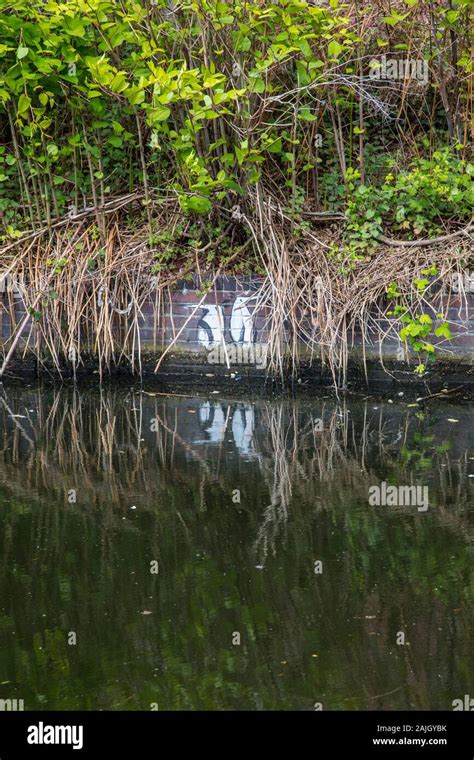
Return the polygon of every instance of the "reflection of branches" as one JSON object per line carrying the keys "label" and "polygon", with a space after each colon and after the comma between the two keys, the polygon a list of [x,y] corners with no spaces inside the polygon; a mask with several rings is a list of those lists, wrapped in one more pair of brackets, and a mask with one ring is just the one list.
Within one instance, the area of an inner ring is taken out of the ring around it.
{"label": "reflection of branches", "polygon": [[[266,558],[269,548],[275,553],[275,540],[279,530],[287,522],[288,508],[292,494],[292,457],[287,452],[287,446],[288,434],[291,430],[291,425],[285,429],[283,422],[283,406],[277,407],[266,405],[263,419],[273,457],[267,458],[263,456],[259,459],[270,493],[270,504],[265,508],[263,522],[258,532],[256,543],[256,548],[260,549],[262,564]],[[294,454],[296,438],[293,439],[292,453]]]}
{"label": "reflection of branches", "polygon": [[32,445],[34,445],[32,440],[21,424],[11,410],[4,398],[0,396],[0,401],[2,405],[3,405],[9,416],[13,421],[16,426],[21,432],[25,439]]}
{"label": "reflection of branches", "polygon": [[[413,435],[414,419],[406,410],[397,417],[386,412],[382,406],[370,410],[369,405],[364,403],[362,419],[355,419],[345,403],[331,408],[323,404],[321,412],[322,429],[316,424],[312,414],[293,404],[289,410],[283,405],[265,404],[261,423],[266,436],[259,443],[261,454],[259,461],[270,496],[270,504],[265,508],[255,544],[262,565],[270,550],[274,555],[277,536],[285,528],[289,515],[309,503],[317,509],[321,509],[347,506],[347,497],[367,503],[369,487],[380,480],[376,471],[392,474],[399,483],[412,483],[418,472],[411,461],[400,460],[400,450],[406,448]],[[462,461],[453,462],[448,453],[434,446],[432,453],[433,466],[430,471],[444,502],[455,506],[454,510],[441,507],[439,514],[444,523],[458,529],[462,523],[464,536],[469,531],[462,518],[467,500],[465,487],[467,468],[467,453]],[[457,477],[453,483],[453,473],[459,473]]]}
{"label": "reflection of branches", "polygon": [[205,459],[196,449],[196,448],[187,443],[177,431],[175,426],[174,430],[169,427],[159,415],[155,411],[155,418],[158,428],[157,433],[160,429],[163,431],[171,435],[173,442],[173,450],[176,442],[180,443],[184,450],[194,459],[200,463],[206,473],[210,474],[210,469]]}
{"label": "reflection of branches", "polygon": [[266,454],[261,457],[263,474],[271,497],[270,504],[266,507],[255,545],[263,564],[270,549],[274,554],[276,538],[287,522],[290,504],[312,503],[319,508],[324,507],[323,494],[326,498],[326,504],[335,504],[335,491],[340,491],[340,501],[346,497],[348,487],[367,493],[366,479],[360,466],[360,461],[348,452],[348,413],[344,406],[329,410],[323,405],[320,418],[316,419],[310,414],[301,412],[297,406],[293,406],[289,412],[283,405],[277,406],[266,404],[263,418],[264,428],[267,432],[265,447]]}
{"label": "reflection of branches", "polygon": [[[468,455],[450,453],[441,436],[437,445],[433,435],[422,437],[423,425],[410,409],[388,409],[382,405],[323,402],[315,417],[314,404],[299,402],[215,402],[169,398],[149,400],[140,393],[118,393],[101,391],[97,397],[57,388],[47,393],[31,390],[0,399],[0,483],[5,489],[29,500],[44,499],[66,505],[67,491],[77,488],[79,508],[107,505],[107,519],[117,519],[120,509],[141,500],[144,509],[153,510],[156,502],[149,498],[150,490],[165,493],[168,502],[178,509],[181,496],[177,483],[192,484],[203,506],[209,483],[218,484],[226,499],[235,486],[235,473],[227,464],[237,461],[253,475],[260,471],[267,496],[254,546],[262,564],[275,552],[278,537],[285,534],[287,522],[304,509],[347,508],[347,498],[367,503],[369,485],[390,477],[406,485],[419,477],[434,483],[440,504],[436,514],[448,527],[470,533],[466,521]],[[225,442],[235,444],[229,461]]]}

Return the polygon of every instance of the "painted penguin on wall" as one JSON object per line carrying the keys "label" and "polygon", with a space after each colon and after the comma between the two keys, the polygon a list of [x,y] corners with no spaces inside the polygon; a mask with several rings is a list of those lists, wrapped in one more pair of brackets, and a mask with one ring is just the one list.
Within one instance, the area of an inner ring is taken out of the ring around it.
{"label": "painted penguin on wall", "polygon": [[225,318],[221,306],[213,304],[207,304],[203,306],[204,312],[198,321],[198,339],[199,343],[207,348],[216,343],[224,343]]}
{"label": "painted penguin on wall", "polygon": [[256,338],[256,331],[253,326],[253,318],[247,304],[256,298],[255,294],[248,296],[238,296],[234,302],[230,322],[230,331],[233,343],[248,343],[255,342]]}

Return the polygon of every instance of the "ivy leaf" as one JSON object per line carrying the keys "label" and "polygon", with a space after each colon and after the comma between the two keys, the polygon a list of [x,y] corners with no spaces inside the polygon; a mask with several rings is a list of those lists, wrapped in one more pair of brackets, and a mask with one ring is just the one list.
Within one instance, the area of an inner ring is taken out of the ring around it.
{"label": "ivy leaf", "polygon": [[448,323],[445,322],[437,327],[435,330],[435,336],[438,337],[443,337],[449,340],[452,339],[452,334]]}
{"label": "ivy leaf", "polygon": [[422,314],[419,318],[420,325],[421,324],[432,324],[432,320],[430,316],[426,314]]}

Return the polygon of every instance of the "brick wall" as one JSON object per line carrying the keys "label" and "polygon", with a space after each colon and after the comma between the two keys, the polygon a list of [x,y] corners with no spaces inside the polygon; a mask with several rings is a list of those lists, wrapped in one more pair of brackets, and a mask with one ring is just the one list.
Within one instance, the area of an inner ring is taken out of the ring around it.
{"label": "brick wall", "polygon": [[[142,347],[148,351],[158,351],[168,345],[177,335],[176,348],[190,352],[200,352],[204,355],[216,344],[222,343],[238,345],[246,344],[263,345],[267,342],[270,316],[269,309],[256,308],[255,295],[263,279],[255,276],[239,277],[219,277],[204,296],[207,281],[203,281],[196,275],[189,280],[178,282],[174,290],[162,299],[158,311],[158,299],[150,298],[144,305],[139,320],[140,340]],[[430,313],[435,321],[438,310],[446,314],[454,337],[452,341],[432,339],[439,344],[438,356],[472,365],[474,357],[474,294],[468,295],[466,301],[452,293],[447,302],[446,296],[440,296],[436,308]],[[11,292],[1,293],[0,327],[0,340],[4,345],[25,314],[25,308],[20,296]],[[367,356],[378,357],[381,337],[391,326],[390,317],[376,319],[365,347]],[[383,355],[388,358],[397,358],[400,347],[395,328],[383,341]],[[26,341],[31,343],[35,338],[34,323],[29,322],[20,345],[23,349]],[[114,318],[117,331],[123,334],[130,318],[118,314]],[[360,331],[351,336],[354,354],[361,351],[363,342]],[[306,326],[310,334],[313,329],[308,319]]]}

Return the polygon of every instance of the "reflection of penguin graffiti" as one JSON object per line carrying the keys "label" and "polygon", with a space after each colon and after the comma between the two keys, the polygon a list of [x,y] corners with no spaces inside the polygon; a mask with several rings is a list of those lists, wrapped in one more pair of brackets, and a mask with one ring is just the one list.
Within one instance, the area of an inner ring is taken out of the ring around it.
{"label": "reflection of penguin graffiti", "polygon": [[212,405],[208,402],[206,402],[199,407],[199,418],[200,424],[206,433],[207,437],[205,442],[217,443],[223,440],[223,437],[225,433],[225,419],[223,410],[221,405]]}
{"label": "reflection of penguin graffiti", "polygon": [[213,404],[207,401],[199,407],[199,420],[201,431],[205,433],[206,438],[193,441],[197,443],[205,443],[220,444],[224,439],[229,417],[231,421],[232,435],[236,448],[246,456],[255,455],[253,440],[255,425],[255,414],[253,406],[249,404],[239,405],[233,408],[227,407],[225,412],[221,404]]}
{"label": "reflection of penguin graffiti", "polygon": [[234,412],[232,419],[232,429],[234,441],[237,448],[244,454],[250,454],[253,450],[253,438],[255,422],[254,408],[248,404],[237,408]]}
{"label": "reflection of penguin graffiti", "polygon": [[[206,304],[202,305],[203,313],[197,323],[199,329],[197,337],[200,344],[207,348],[215,344],[221,344],[225,342],[232,342],[238,344],[256,342],[256,331],[253,324],[253,317],[248,307],[248,303],[257,297],[254,295],[243,295],[236,298],[232,306],[232,311],[230,315],[224,313],[223,307],[230,305],[228,301],[221,304]],[[195,308],[189,304],[187,308]]]}

